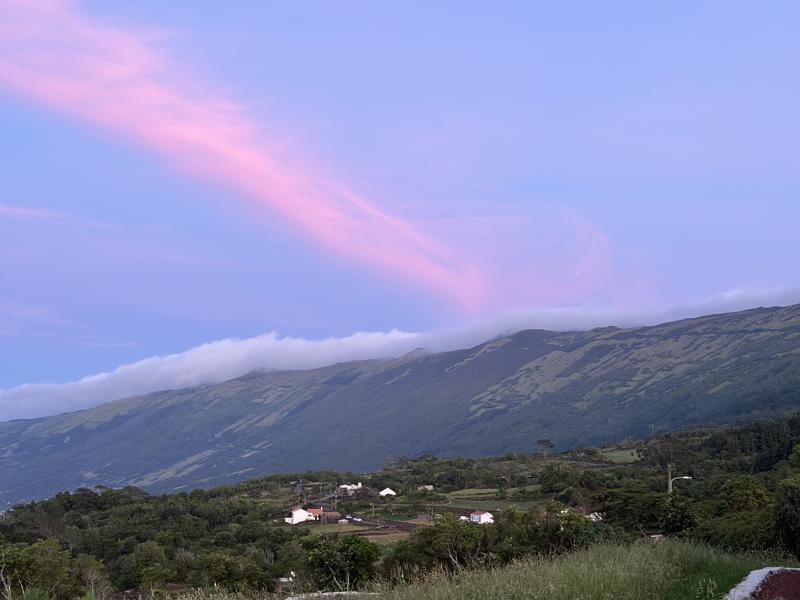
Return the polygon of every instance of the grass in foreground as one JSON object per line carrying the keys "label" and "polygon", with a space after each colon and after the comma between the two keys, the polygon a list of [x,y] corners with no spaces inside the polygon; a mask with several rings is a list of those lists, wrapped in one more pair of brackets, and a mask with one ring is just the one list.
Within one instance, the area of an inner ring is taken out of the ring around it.
{"label": "grass in foreground", "polygon": [[729,554],[706,547],[678,541],[644,542],[627,545],[605,545],[558,557],[523,560],[501,569],[462,572],[452,576],[437,574],[415,583],[385,591],[380,596],[386,600],[539,600],[709,600],[721,598],[751,570],[767,566],[790,563],[774,556],[751,554]]}

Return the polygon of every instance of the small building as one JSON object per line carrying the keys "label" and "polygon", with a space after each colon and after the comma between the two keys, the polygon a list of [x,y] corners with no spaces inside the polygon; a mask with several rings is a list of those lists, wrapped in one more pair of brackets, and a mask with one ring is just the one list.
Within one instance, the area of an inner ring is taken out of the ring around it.
{"label": "small building", "polygon": [[387,487],[379,492],[379,496],[384,497],[396,496],[398,494],[390,488]]}
{"label": "small building", "polygon": [[313,515],[308,511],[298,506],[291,509],[291,516],[284,519],[287,524],[293,525],[311,520],[315,520],[314,519]]}
{"label": "small building", "polygon": [[361,481],[356,484],[343,484],[338,486],[339,490],[348,494],[348,495],[352,495],[359,491],[363,489]]}
{"label": "small building", "polygon": [[418,486],[417,490],[420,491],[424,491],[433,492],[434,490],[434,486],[429,484],[425,484],[427,485],[422,485]]}
{"label": "small building", "polygon": [[482,524],[486,524],[493,523],[493,517],[492,513],[484,511],[473,511],[470,515],[469,520],[473,523]]}
{"label": "small building", "polygon": [[341,512],[333,511],[326,511],[321,514],[320,518],[321,524],[334,524],[339,522],[342,518]]}

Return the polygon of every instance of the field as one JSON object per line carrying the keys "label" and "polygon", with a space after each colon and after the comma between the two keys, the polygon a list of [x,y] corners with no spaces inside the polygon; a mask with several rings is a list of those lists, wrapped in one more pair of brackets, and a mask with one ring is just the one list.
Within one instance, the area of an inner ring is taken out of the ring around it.
{"label": "field", "polygon": [[610,462],[617,464],[629,464],[637,462],[641,459],[640,458],[635,450],[625,449],[605,449],[600,451],[600,456]]}
{"label": "field", "polygon": [[784,558],[754,554],[728,554],[703,546],[676,541],[648,542],[627,545],[596,546],[591,549],[554,558],[534,558],[520,561],[503,568],[491,570],[462,571],[453,576],[435,574],[418,583],[382,591],[381,597],[387,600],[680,600],[710,600],[720,598],[751,570],[776,563],[787,564]]}
{"label": "field", "polygon": [[369,531],[373,528],[352,524],[353,523],[341,524],[334,523],[330,524],[323,524],[310,523],[306,524],[301,524],[300,527],[307,527],[312,532],[320,535],[333,534],[354,534]]}
{"label": "field", "polygon": [[370,534],[364,535],[365,538],[373,542],[382,546],[386,546],[406,539],[410,536],[409,532],[403,531],[392,531],[388,533],[380,533],[369,535]]}
{"label": "field", "polygon": [[498,498],[498,488],[469,488],[447,493],[448,506],[455,508],[494,511],[498,511],[513,506],[525,510],[541,505],[542,501],[515,498],[514,494],[521,490],[532,492],[538,491],[540,486],[528,486],[524,488],[507,488],[505,498]]}

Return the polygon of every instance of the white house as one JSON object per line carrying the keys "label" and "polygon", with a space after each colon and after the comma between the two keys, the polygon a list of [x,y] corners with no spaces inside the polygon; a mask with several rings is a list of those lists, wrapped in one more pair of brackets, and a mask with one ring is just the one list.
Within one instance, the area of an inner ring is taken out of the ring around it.
{"label": "white house", "polygon": [[432,492],[434,491],[434,487],[435,486],[427,484],[429,485],[421,485],[417,487],[418,492],[419,491],[427,491]]}
{"label": "white house", "polygon": [[348,495],[352,495],[356,492],[362,489],[362,483],[358,482],[357,484],[343,484],[337,487],[342,491],[347,493]]}
{"label": "white house", "polygon": [[310,520],[314,520],[314,516],[310,512],[305,510],[300,507],[294,507],[291,512],[291,516],[284,519],[287,524],[293,525]]}
{"label": "white house", "polygon": [[470,514],[470,522],[480,524],[484,524],[493,523],[493,516],[490,512],[482,511],[475,511]]}
{"label": "white house", "polygon": [[383,497],[392,496],[397,496],[396,492],[392,490],[393,489],[386,487],[388,488],[386,488],[379,492],[379,496]]}

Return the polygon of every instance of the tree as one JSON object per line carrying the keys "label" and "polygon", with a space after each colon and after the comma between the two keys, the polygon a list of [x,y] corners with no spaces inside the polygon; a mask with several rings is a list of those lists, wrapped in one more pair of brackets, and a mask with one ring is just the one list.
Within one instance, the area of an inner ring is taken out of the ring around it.
{"label": "tree", "polygon": [[544,457],[547,457],[547,452],[556,446],[550,439],[544,438],[538,440],[536,442],[540,450],[543,453]]}
{"label": "tree", "polygon": [[13,596],[18,592],[24,595],[31,590],[39,590],[56,600],[72,598],[80,593],[80,586],[73,576],[71,556],[69,552],[62,549],[56,540],[42,540],[31,545],[21,544],[5,545],[0,548],[0,584],[4,589],[4,595]]}
{"label": "tree", "polygon": [[447,514],[432,526],[416,528],[408,539],[398,543],[384,565],[389,576],[396,576],[407,570],[427,570],[440,567],[449,571],[453,571],[463,566],[470,566],[480,560],[486,548],[485,539],[486,533],[492,526],[481,526],[461,521],[453,514]]}
{"label": "tree", "polygon": [[92,556],[85,554],[79,554],[73,561],[73,571],[80,579],[85,587],[85,591],[95,600],[103,600],[109,596],[112,590],[104,565],[98,560]]}
{"label": "tree", "polygon": [[140,544],[135,547],[133,554],[134,562],[137,573],[140,586],[151,591],[151,595],[157,590],[161,589],[166,582],[170,579],[171,573],[168,567],[168,562],[164,548],[159,544],[154,541],[149,541]]}
{"label": "tree", "polygon": [[139,575],[141,587],[150,591],[151,597],[155,597],[155,591],[162,590],[168,579],[170,574],[169,570],[164,566],[157,564],[152,564],[142,568]]}
{"label": "tree", "polygon": [[306,551],[306,562],[313,578],[320,589],[342,591],[356,589],[370,580],[375,572],[375,563],[380,555],[380,547],[361,536],[345,536],[336,540],[318,536],[309,536],[301,543]]}
{"label": "tree", "polygon": [[776,528],[779,533],[780,539],[784,547],[796,556],[800,557],[800,475],[795,474],[788,477],[780,482],[777,489],[776,508]]}
{"label": "tree", "polygon": [[688,499],[676,492],[668,496],[663,508],[661,518],[661,523],[662,531],[668,535],[676,535],[682,533],[695,526],[697,519],[692,506]]}
{"label": "tree", "polygon": [[730,509],[737,512],[742,512],[756,510],[764,507],[768,505],[770,501],[769,495],[766,489],[759,479],[751,475],[740,475],[727,480],[720,491],[721,495]]}
{"label": "tree", "polygon": [[796,444],[793,448],[788,460],[790,468],[794,470],[800,470],[800,444]]}

